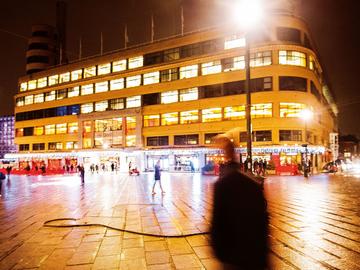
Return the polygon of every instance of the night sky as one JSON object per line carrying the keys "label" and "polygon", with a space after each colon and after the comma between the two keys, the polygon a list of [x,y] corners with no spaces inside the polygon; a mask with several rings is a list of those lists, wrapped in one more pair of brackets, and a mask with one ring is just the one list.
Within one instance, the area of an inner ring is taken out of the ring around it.
{"label": "night sky", "polygon": [[[100,50],[100,33],[103,32],[104,52],[118,49],[124,47],[124,25],[128,24],[128,34],[131,45],[150,41],[150,17],[153,12],[155,20],[155,40],[180,33],[181,26],[180,19],[180,11],[181,1],[184,8],[185,32],[218,24],[224,17],[225,7],[224,0],[83,0],[68,0],[67,23],[67,54],[70,59],[77,59],[79,54],[79,39],[82,38],[82,57],[98,54]],[[321,64],[326,73],[340,111],[339,118],[339,125],[341,134],[355,134],[360,138],[360,121],[356,119],[360,114],[360,89],[359,85],[360,71],[359,65],[360,61],[360,0],[303,0],[301,13],[308,23],[319,52]],[[13,96],[17,93],[17,78],[25,74],[25,54],[27,46],[27,37],[31,36],[31,24],[46,24],[55,25],[56,0],[7,0],[1,2],[0,15],[0,95],[1,104],[0,114],[13,114]]]}

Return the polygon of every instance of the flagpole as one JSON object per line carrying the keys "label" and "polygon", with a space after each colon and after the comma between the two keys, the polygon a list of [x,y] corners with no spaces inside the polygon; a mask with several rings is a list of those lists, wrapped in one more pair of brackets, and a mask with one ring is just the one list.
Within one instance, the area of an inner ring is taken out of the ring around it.
{"label": "flagpole", "polygon": [[182,4],[180,8],[181,10],[181,35],[184,35],[184,10]]}
{"label": "flagpole", "polygon": [[155,35],[154,30],[154,16],[152,12],[151,15],[151,43],[155,42],[154,41],[154,33]]}
{"label": "flagpole", "polygon": [[124,35],[124,44],[125,50],[127,48],[127,44],[129,41],[128,35],[128,31],[127,24],[125,24]]}

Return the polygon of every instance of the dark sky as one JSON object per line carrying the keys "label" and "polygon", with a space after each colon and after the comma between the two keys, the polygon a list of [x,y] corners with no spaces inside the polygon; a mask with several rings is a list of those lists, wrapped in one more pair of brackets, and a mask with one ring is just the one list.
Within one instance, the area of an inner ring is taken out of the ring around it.
{"label": "dark sky", "polygon": [[[360,113],[360,89],[358,79],[360,75],[360,17],[359,12],[360,0],[303,0],[301,12],[307,21],[318,49],[322,65],[326,72],[340,111],[339,118],[340,130],[342,134],[355,134],[360,138],[360,120],[356,120]],[[155,24],[155,39],[180,33],[180,0],[68,0],[67,29],[67,49],[69,58],[74,59],[78,57],[79,49],[79,38],[82,37],[83,56],[98,54],[100,50],[100,33],[103,32],[104,51],[111,51],[123,47],[124,25],[128,23],[128,29],[130,45],[150,41],[150,14],[154,12]],[[17,78],[25,74],[25,53],[27,45],[27,38],[31,32],[31,25],[36,23],[55,25],[56,0],[8,0],[1,2],[0,15],[0,95],[1,104],[0,114],[13,114],[13,96],[17,90]],[[219,7],[219,3],[226,0],[183,0],[185,23],[185,32],[217,24],[223,19],[223,11]]]}

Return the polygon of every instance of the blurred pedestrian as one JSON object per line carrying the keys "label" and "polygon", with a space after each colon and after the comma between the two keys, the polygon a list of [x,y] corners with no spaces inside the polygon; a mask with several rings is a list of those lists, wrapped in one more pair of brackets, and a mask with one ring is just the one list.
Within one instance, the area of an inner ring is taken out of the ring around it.
{"label": "blurred pedestrian", "polygon": [[162,191],[162,195],[163,194],[165,193],[162,187],[161,180],[161,175],[160,160],[158,160],[155,166],[154,183],[153,185],[152,192],[153,195],[156,194],[155,190],[155,186],[157,182],[159,183],[161,191]]}
{"label": "blurred pedestrian", "polygon": [[10,175],[12,168],[11,166],[7,166],[6,169],[8,180],[10,177]]}
{"label": "blurred pedestrian", "polygon": [[81,183],[84,183],[85,177],[85,170],[83,165],[82,164],[79,166],[79,170],[81,181]]}
{"label": "blurred pedestrian", "polygon": [[220,137],[216,140],[224,151],[226,162],[222,168],[219,179],[215,184],[213,210],[211,232],[211,239],[215,253],[218,258],[223,264],[225,269],[232,269],[253,270],[266,269],[267,265],[267,247],[268,217],[266,209],[266,203],[261,186],[250,176],[240,172],[240,165],[236,160],[235,155],[234,146],[230,139],[224,137]]}
{"label": "blurred pedestrian", "polygon": [[6,177],[4,173],[0,172],[0,196],[1,196],[2,182],[2,181],[6,179]]}

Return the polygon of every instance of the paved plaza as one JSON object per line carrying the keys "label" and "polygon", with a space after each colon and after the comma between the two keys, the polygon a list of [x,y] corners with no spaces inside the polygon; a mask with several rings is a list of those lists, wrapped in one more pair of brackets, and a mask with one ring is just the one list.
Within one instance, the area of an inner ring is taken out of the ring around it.
{"label": "paved plaza", "polygon": [[[0,269],[160,269],[221,269],[219,262],[214,258],[207,234],[201,234],[208,230],[212,206],[212,190],[215,177],[196,174],[163,174],[163,184],[166,194],[161,195],[159,188],[156,195],[152,196],[151,191],[153,175],[129,176],[125,174],[113,174],[109,173],[92,175],[87,173],[85,185],[81,185],[78,175],[52,176],[14,176],[3,182],[0,200]],[[270,236],[271,250],[270,255],[271,269],[360,269],[360,178],[335,175],[316,175],[308,178],[289,176],[267,178],[264,186],[270,214]],[[115,229],[98,226],[56,228],[43,226],[45,221],[61,218],[76,218],[77,220],[52,221],[49,225],[80,224],[103,224]],[[122,229],[159,236],[149,236],[118,231],[114,228]],[[169,235],[179,235],[199,233],[200,235],[174,238],[162,237]]]}

